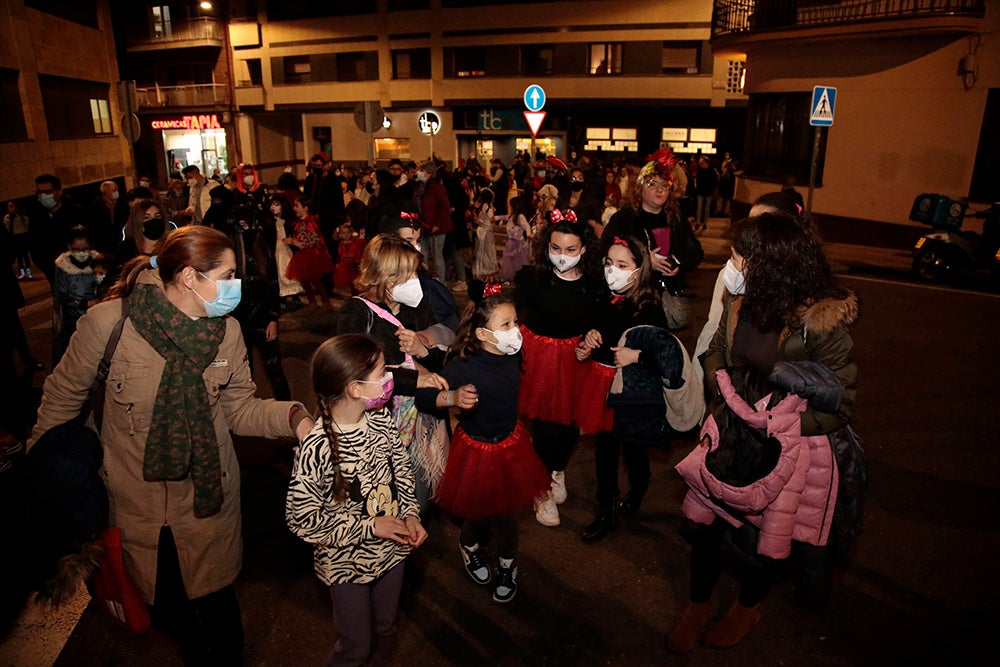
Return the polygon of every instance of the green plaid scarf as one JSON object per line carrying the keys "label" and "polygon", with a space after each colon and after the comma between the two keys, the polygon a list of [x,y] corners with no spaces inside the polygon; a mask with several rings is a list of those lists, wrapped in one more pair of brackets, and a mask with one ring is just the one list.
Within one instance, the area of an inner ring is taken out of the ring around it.
{"label": "green plaid scarf", "polygon": [[169,302],[160,288],[142,284],[133,291],[130,317],[137,331],[166,361],[158,389],[145,449],[143,472],[145,481],[179,480],[191,475],[194,487],[194,514],[201,519],[220,512],[223,498],[219,449],[202,372],[211,364],[224,337],[226,326],[225,318],[201,318],[193,320]]}

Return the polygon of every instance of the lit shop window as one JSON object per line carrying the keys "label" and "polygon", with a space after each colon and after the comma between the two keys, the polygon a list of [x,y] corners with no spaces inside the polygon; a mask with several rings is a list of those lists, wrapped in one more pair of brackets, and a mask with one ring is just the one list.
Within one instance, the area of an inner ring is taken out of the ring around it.
{"label": "lit shop window", "polygon": [[376,161],[387,161],[394,158],[402,160],[407,160],[411,159],[411,146],[409,138],[388,137],[386,138],[375,138],[375,157]]}
{"label": "lit shop window", "polygon": [[716,130],[712,128],[663,128],[661,134],[661,147],[669,147],[674,153],[691,154],[699,153],[706,154],[713,154],[717,153],[716,144]]}
{"label": "lit shop window", "polygon": [[584,150],[591,151],[599,150],[606,151],[638,151],[637,130],[634,128],[606,128],[587,128]]}

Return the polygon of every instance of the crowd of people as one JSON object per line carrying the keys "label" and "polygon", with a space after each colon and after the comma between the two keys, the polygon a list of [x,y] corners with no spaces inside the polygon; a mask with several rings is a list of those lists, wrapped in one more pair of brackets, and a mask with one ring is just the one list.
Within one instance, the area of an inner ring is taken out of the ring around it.
{"label": "crowd of people", "polygon": [[[803,602],[822,605],[828,595],[839,523],[857,523],[835,483],[842,465],[830,443],[849,430],[856,372],[848,329],[857,316],[857,298],[834,279],[819,240],[797,202],[782,192],[766,196],[732,230],[732,257],[718,276],[710,315],[692,356],[673,333],[691,325],[686,277],[704,258],[698,235],[712,215],[728,212],[734,164],[728,155],[718,169],[705,157],[688,164],[663,147],[640,164],[601,165],[586,155],[568,164],[559,158],[518,154],[511,165],[466,160],[452,171],[440,159],[368,169],[337,165],[318,152],[303,183],[287,172],[273,187],[264,186],[254,165],[240,164],[214,186],[192,166],[161,195],[130,192],[121,213],[109,187],[99,217],[71,214],[52,175],[37,180],[48,243],[31,246],[35,263],[55,285],[61,359],[47,378],[28,448],[83,407],[110,331],[122,317],[129,320],[111,364],[116,396],[104,404],[102,430],[112,524],[121,527],[127,563],[157,626],[177,641],[188,664],[239,662],[243,635],[234,588],[241,555],[239,475],[231,434],[298,440],[285,507],[288,528],[314,547],[314,573],[330,589],[337,637],[327,665],[386,664],[391,654],[406,557],[426,540],[433,507],[460,520],[459,565],[501,605],[513,599],[518,589],[519,520],[529,513],[544,527],[560,526],[559,506],[568,498],[566,470],[584,434],[595,441],[594,519],[579,535],[586,545],[608,538],[622,520],[638,515],[650,488],[649,448],[670,446],[675,435],[668,392],[688,386],[687,409],[698,410],[700,442],[677,468],[689,488],[682,510],[696,527],[691,558],[689,604],[668,639],[673,652],[735,645],[761,621],[761,607],[776,564],[789,563],[799,572]],[[281,364],[277,321],[301,297],[320,309],[340,290],[336,329],[311,357],[317,416],[292,397]],[[744,552],[740,599],[713,625],[711,600],[728,535]],[[275,398],[260,398],[251,377],[256,349]],[[60,253],[53,247],[57,229],[69,243]],[[624,462],[628,487],[619,492],[619,466]],[[504,248],[496,248],[499,225],[506,225]],[[455,291],[470,297],[461,309]]]}

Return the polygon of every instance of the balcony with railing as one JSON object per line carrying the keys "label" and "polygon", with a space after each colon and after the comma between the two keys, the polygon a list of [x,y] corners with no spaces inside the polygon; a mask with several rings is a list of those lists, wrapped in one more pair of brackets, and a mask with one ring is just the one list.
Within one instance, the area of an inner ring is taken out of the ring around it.
{"label": "balcony with railing", "polygon": [[128,51],[133,52],[198,47],[222,47],[225,42],[225,27],[218,19],[206,17],[187,20],[170,20],[155,23],[146,35],[130,35],[127,39]]}
{"label": "balcony with railing", "polygon": [[203,85],[169,86],[157,86],[137,89],[138,104],[139,108],[210,107],[221,105],[228,105],[230,101],[228,86],[221,84],[207,84]]}
{"label": "balcony with railing", "polygon": [[810,31],[870,32],[881,29],[900,31],[962,32],[975,29],[976,22],[984,17],[986,0],[713,0],[712,35],[713,44],[719,40],[726,42],[769,34],[773,38],[775,32]]}

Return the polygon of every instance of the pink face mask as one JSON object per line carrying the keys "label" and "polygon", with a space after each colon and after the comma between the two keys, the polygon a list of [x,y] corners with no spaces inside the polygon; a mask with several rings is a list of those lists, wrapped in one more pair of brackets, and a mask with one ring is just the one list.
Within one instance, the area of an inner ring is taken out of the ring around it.
{"label": "pink face mask", "polygon": [[358,380],[358,382],[365,384],[380,384],[383,392],[377,397],[363,397],[365,400],[365,409],[369,411],[377,410],[381,408],[388,402],[392,395],[394,388],[394,379],[391,373],[387,371],[380,381],[374,381]]}

